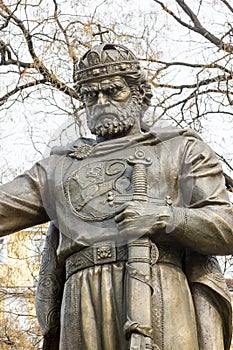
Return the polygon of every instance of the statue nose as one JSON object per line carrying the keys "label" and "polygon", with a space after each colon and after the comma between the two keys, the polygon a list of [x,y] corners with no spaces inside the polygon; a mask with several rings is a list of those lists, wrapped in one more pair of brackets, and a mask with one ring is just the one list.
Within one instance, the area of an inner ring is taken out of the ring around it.
{"label": "statue nose", "polygon": [[108,102],[108,98],[106,94],[101,91],[99,91],[98,96],[97,104],[98,103],[100,105],[106,104]]}

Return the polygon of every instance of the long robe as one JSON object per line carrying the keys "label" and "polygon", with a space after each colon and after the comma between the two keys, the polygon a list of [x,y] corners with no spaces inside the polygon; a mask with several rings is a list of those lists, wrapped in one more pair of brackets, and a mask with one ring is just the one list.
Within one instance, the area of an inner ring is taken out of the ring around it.
{"label": "long robe", "polygon": [[[50,157],[39,162],[30,170],[0,188],[0,231],[2,236],[30,226],[52,220],[57,229],[56,243],[53,247],[53,261],[47,251],[47,267],[56,262],[47,275],[41,277],[39,292],[40,301],[49,303],[44,316],[42,305],[38,315],[45,332],[58,321],[59,303],[54,307],[51,303],[51,292],[56,296],[57,291],[63,290],[61,313],[60,350],[118,350],[125,350],[129,347],[123,331],[127,317],[125,279],[125,262],[119,262],[92,266],[76,272],[65,281],[64,288],[59,284],[63,278],[56,271],[63,271],[66,259],[73,254],[97,243],[113,240],[119,246],[127,241],[127,237],[120,237],[114,219],[115,214],[122,202],[133,199],[132,176],[132,166],[126,160],[138,150],[145,152],[153,161],[147,172],[148,182],[148,200],[162,208],[168,195],[172,202],[173,229],[163,235],[154,235],[150,238],[158,246],[160,253],[159,261],[152,267],[152,283],[153,287],[152,306],[153,336],[157,349],[164,350],[222,350],[229,349],[231,334],[231,310],[228,292],[216,260],[212,255],[222,255],[231,254],[233,250],[233,210],[225,189],[221,168],[212,150],[190,131],[164,129],[110,141],[95,145],[92,141],[83,139],[64,149],[57,149]],[[109,205],[109,196],[116,198],[116,204]],[[50,285],[43,283],[50,280]]]}

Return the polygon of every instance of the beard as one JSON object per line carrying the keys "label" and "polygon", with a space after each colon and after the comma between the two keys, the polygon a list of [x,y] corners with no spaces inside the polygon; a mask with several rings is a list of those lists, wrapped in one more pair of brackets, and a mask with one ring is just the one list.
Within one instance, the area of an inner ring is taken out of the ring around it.
{"label": "beard", "polygon": [[93,122],[88,123],[91,132],[99,137],[111,138],[120,135],[128,134],[127,133],[135,124],[140,118],[141,114],[141,109],[139,105],[136,101],[132,100],[120,107],[115,106],[112,102],[104,106],[96,106],[89,119]]}

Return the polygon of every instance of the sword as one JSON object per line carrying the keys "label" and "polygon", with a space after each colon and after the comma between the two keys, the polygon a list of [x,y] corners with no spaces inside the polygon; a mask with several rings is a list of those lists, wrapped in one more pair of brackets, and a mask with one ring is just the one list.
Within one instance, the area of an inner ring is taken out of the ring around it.
{"label": "sword", "polygon": [[[127,293],[127,317],[128,319],[124,327],[126,335],[130,341],[130,350],[154,350],[153,340],[151,295],[153,291],[151,283],[152,247],[154,254],[154,259],[153,264],[157,261],[159,253],[157,248],[153,242],[148,238],[143,237],[128,243],[128,251],[127,274],[128,278]],[[148,200],[147,191],[147,177],[146,168],[152,164],[151,158],[146,157],[144,150],[136,150],[135,154],[127,159],[128,164],[133,166],[132,182],[133,188],[133,200],[136,201],[145,202]]]}

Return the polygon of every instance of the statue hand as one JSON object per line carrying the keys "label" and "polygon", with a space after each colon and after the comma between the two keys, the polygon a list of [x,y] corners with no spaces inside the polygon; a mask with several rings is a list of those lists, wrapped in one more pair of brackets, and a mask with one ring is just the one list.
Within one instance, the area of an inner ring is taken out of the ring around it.
{"label": "statue hand", "polygon": [[168,206],[157,206],[153,203],[134,201],[132,201],[125,204],[121,212],[115,216],[115,221],[119,230],[120,234],[125,237],[134,238],[141,237],[146,235],[149,236],[153,235],[155,233],[164,233],[169,224],[169,222],[171,219],[171,212]]}

